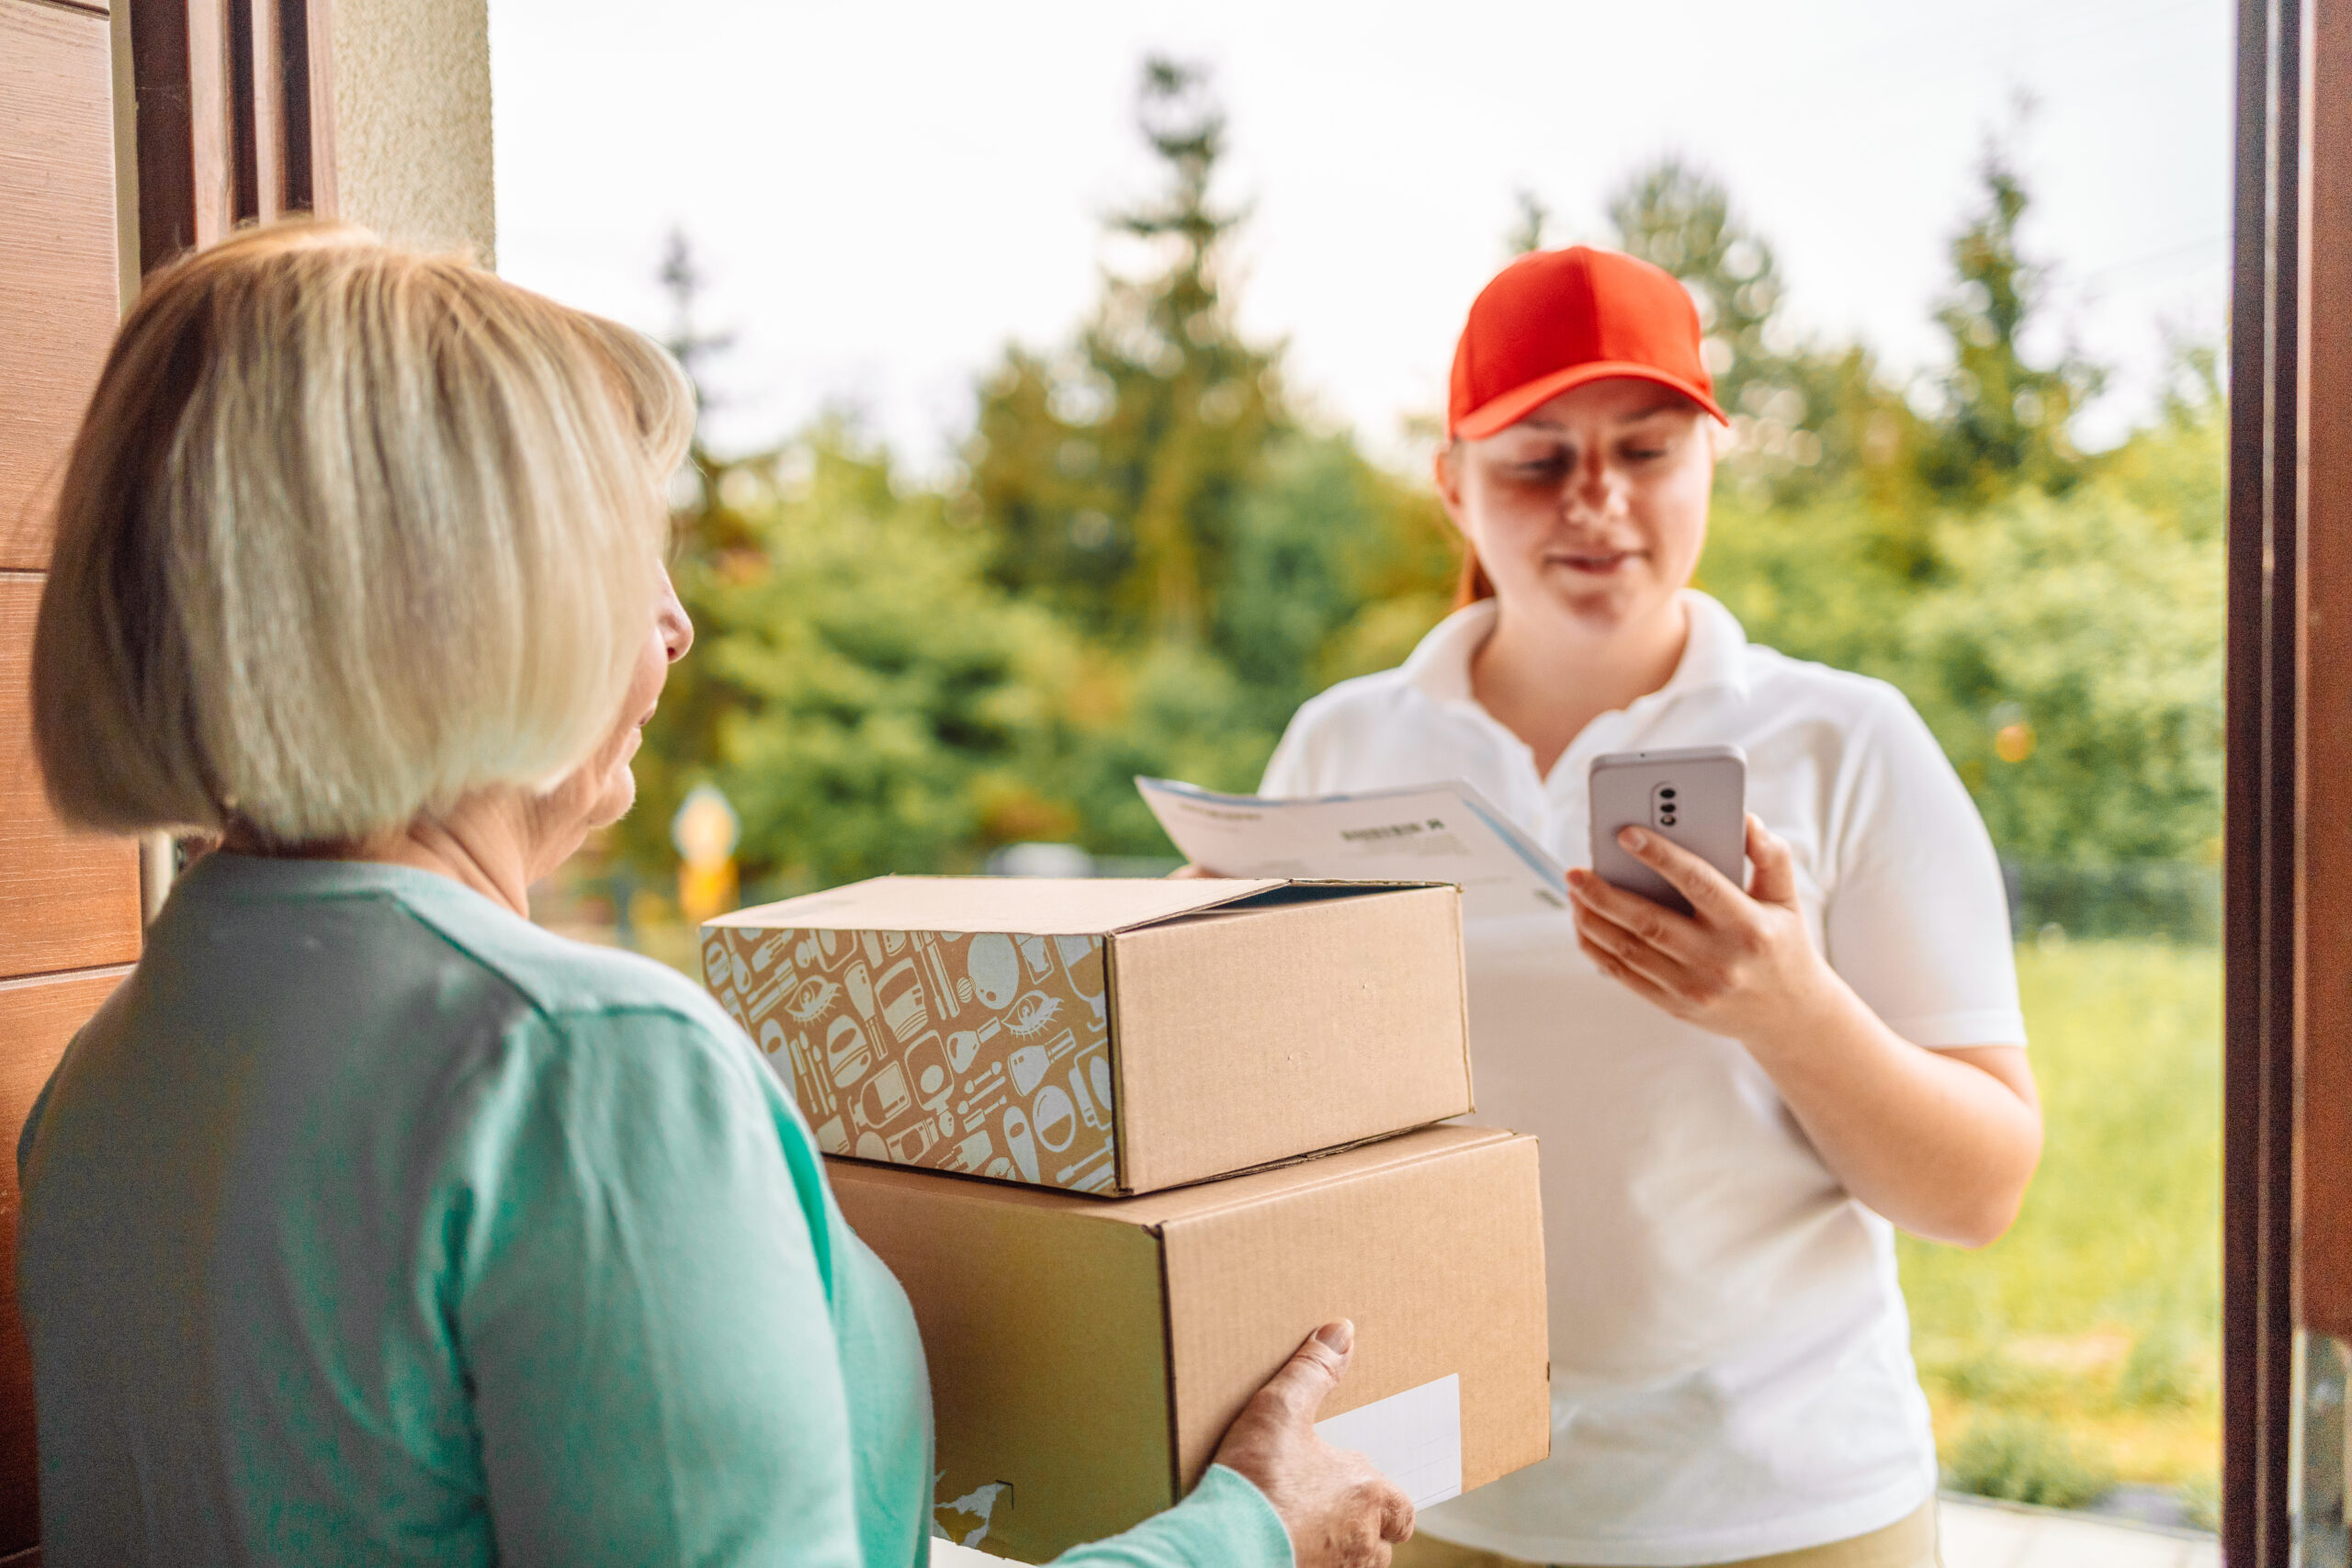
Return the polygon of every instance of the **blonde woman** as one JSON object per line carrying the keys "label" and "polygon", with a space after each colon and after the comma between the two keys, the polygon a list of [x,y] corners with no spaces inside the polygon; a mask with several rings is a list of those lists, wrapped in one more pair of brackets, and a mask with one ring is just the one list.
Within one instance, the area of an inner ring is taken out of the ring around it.
{"label": "blonde woman", "polygon": [[[83,827],[222,835],[173,892],[137,968],[70,1046],[23,1134],[19,1291],[38,1391],[44,1561],[55,1568],[139,1563],[703,1563],[907,1568],[928,1559],[929,1406],[921,1344],[898,1284],[842,1222],[808,1129],[742,1035],[689,983],[649,962],[556,939],[526,920],[526,889],[631,804],[638,734],[693,634],[661,568],[663,481],[685,446],[692,408],[677,367],[639,335],[517,289],[462,261],[398,252],[345,229],[290,226],[248,233],[153,278],[120,333],[68,466],[34,657],[36,741],[56,806]],[[1350,1330],[1334,1324],[1308,1341],[1238,1421],[1204,1483],[1180,1506],[1068,1562],[1136,1566],[1383,1564],[1411,1508],[1363,1462],[1314,1438],[1314,1410],[1347,1360]]]}

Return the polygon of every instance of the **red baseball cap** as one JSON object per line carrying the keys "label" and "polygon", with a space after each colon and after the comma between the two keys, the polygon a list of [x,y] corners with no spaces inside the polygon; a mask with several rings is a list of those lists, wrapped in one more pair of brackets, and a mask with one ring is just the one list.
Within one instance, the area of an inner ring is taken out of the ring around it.
{"label": "red baseball cap", "polygon": [[1447,423],[1448,436],[1479,440],[1511,425],[1559,393],[1597,379],[1623,377],[1654,380],[1691,399],[1719,422],[1729,423],[1714,399],[1701,351],[1702,331],[1696,306],[1680,283],[1663,269],[1630,255],[1583,246],[1522,254],[1497,276],[1476,298],[1459,342],[1452,371]]}

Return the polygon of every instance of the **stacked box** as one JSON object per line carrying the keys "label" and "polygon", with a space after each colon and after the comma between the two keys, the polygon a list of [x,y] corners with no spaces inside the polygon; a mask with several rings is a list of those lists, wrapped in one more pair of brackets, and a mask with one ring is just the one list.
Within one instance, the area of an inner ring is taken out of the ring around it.
{"label": "stacked box", "polygon": [[1351,1317],[1360,1336],[1350,1374],[1324,1413],[1327,1438],[1366,1452],[1422,1505],[1543,1459],[1551,1433],[1535,1141],[1492,1129],[1430,1125],[1472,1110],[1457,890],[1446,885],[887,877],[721,918],[703,929],[706,977],[792,1090],[824,1148],[842,1212],[907,1287],[930,1359],[938,1435],[938,1526],[950,1539],[1033,1562],[1123,1529],[1173,1503],[1196,1483],[1240,1405],[1320,1323]]}
{"label": "stacked box", "polygon": [[850,1224],[898,1274],[913,1303],[929,1359],[937,1418],[938,1525],[956,1540],[1033,1563],[1129,1527],[1178,1500],[1198,1481],[1241,1404],[1317,1326],[1341,1316],[1358,1325],[1351,1371],[1324,1412],[1327,1438],[1367,1453],[1422,1506],[1535,1461],[1549,1452],[1546,1312],[1534,1139],[1487,1129],[1439,1126],[1251,1174],[1113,1202],[843,1160],[831,1162],[834,1191]]}
{"label": "stacked box", "polygon": [[704,972],[720,1001],[766,1053],[830,1154],[1082,1191],[1127,1196],[1232,1173],[1464,1114],[1472,1109],[1457,890],[1450,886],[1215,881],[887,877],[725,916],[704,927]]}

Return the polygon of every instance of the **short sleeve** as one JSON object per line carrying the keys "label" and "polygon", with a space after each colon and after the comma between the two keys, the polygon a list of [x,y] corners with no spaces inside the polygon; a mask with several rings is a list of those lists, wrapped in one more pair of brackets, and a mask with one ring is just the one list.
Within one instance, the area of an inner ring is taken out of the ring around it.
{"label": "short sleeve", "polygon": [[516,1564],[772,1563],[855,1568],[863,1559],[854,1505],[850,1416],[829,1306],[822,1235],[791,1161],[756,1060],[693,1023],[661,1010],[621,1010],[523,1025],[483,1086],[461,1152],[460,1201],[449,1212],[456,1284],[445,1307],[470,1388],[500,1559]]}
{"label": "short sleeve", "polygon": [[1315,726],[1316,705],[1311,702],[1295,712],[1265,768],[1258,793],[1269,798],[1285,798],[1317,794],[1309,768],[1309,732]]}
{"label": "short sleeve", "polygon": [[1828,963],[1890,1028],[1912,1043],[1929,1048],[2026,1044],[2005,889],[1997,858],[1979,812],[1928,728],[1899,693],[1886,687],[1854,732],[1833,806],[1825,928]]}

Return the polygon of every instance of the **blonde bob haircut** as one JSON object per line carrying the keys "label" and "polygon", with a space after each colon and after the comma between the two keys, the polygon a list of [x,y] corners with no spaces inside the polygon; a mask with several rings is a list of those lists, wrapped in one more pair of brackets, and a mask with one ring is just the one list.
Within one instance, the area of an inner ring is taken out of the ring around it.
{"label": "blonde bob haircut", "polygon": [[250,231],[152,276],[115,342],[62,478],[54,558],[40,611],[31,668],[35,741],[53,806],[69,822],[101,830],[218,831],[235,823],[284,845],[354,840],[445,810],[461,795],[496,784],[547,789],[580,764],[613,728],[652,616],[668,518],[663,491],[692,432],[693,393],[673,360],[639,333],[514,287],[461,257],[402,251],[355,228],[301,221]]}

